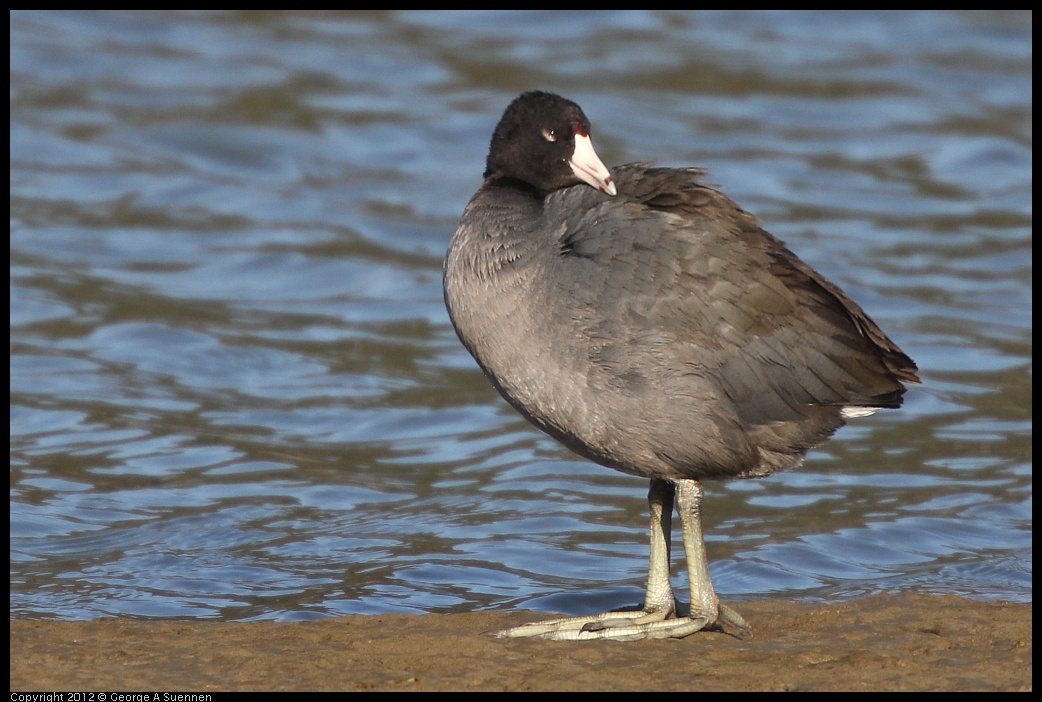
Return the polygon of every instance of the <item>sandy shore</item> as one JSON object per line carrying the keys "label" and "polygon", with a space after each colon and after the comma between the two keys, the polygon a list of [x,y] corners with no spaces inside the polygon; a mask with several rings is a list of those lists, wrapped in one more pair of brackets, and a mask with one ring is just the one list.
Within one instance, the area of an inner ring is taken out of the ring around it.
{"label": "sandy shore", "polygon": [[738,603],[737,608],[753,626],[755,635],[745,641],[718,633],[700,633],[682,640],[574,643],[491,639],[481,632],[541,618],[530,613],[498,613],[356,616],[301,623],[226,623],[106,619],[84,622],[11,620],[11,691],[134,691],[393,690],[397,691],[654,690],[973,690],[1030,691],[1032,683],[1032,608],[1031,604],[981,603],[950,596],[900,595],[827,605],[771,601]]}

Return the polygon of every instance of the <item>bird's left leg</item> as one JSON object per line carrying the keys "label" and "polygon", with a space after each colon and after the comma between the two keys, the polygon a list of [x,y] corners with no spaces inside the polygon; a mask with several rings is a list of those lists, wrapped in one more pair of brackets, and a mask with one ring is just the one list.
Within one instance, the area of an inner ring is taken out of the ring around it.
{"label": "bird's left leg", "polygon": [[687,617],[692,623],[701,622],[701,627],[716,630],[735,630],[735,635],[742,638],[751,634],[751,628],[739,614],[719,601],[711,581],[702,527],[702,507],[704,488],[697,480],[681,480],[676,482],[678,510],[681,519],[690,591],[690,610]]}
{"label": "bird's left leg", "polygon": [[[615,618],[590,622],[581,629],[579,636],[567,638],[607,638],[619,640],[654,638],[681,638],[703,630],[728,631],[741,638],[751,633],[749,626],[739,614],[719,601],[711,581],[702,528],[702,509],[704,489],[697,480],[685,479],[670,483],[653,480],[649,496],[652,514],[652,553],[644,616],[626,619]],[[668,561],[669,557],[669,510],[656,518],[656,505],[671,507],[675,495],[682,528],[691,597],[689,605],[675,602],[669,583]],[[656,530],[656,524],[662,525],[665,541],[660,541],[662,534]],[[656,557],[656,547],[664,550],[664,557]],[[566,638],[551,635],[547,638]]]}
{"label": "bird's left leg", "polygon": [[[717,621],[717,612],[726,613],[727,623],[744,626],[744,620],[728,608],[718,604],[708,576],[700,519],[702,486],[694,481],[681,481],[676,484],[662,480],[652,479],[648,497],[651,516],[649,572],[645,603],[643,610],[610,612],[592,617],[572,617],[530,624],[489,633],[498,637],[538,637],[556,640],[577,640],[608,639],[621,641],[660,638],[680,638],[701,630]],[[679,490],[678,504],[682,522],[690,576],[693,596],[699,594],[699,606],[694,616],[679,617],[669,578],[671,518],[675,493]],[[715,604],[716,609],[701,603],[704,598]]]}

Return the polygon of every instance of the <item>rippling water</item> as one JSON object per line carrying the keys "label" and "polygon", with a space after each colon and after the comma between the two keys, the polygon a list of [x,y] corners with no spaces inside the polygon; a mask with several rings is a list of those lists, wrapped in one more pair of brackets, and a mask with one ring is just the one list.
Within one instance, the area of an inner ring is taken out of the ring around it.
{"label": "rippling water", "polygon": [[587,613],[640,602],[647,559],[645,482],[581,461],[530,427],[499,399],[452,333],[441,299],[441,260],[456,220],[480,179],[490,131],[510,98],[526,88],[552,89],[580,102],[593,122],[598,151],[607,164],[638,160],[709,167],[710,176],[809,262],[845,288],[920,365],[924,379],[900,410],[853,422],[797,469],[765,480],[709,484],[706,524],[715,585],[725,599],[842,597],[907,589],[1026,601],[1031,599],[1032,18],[1029,12],[836,13],[730,12],[429,12],[12,12],[11,20],[11,616],[74,619],[116,615],[295,620],[344,613],[457,611],[512,607]]}

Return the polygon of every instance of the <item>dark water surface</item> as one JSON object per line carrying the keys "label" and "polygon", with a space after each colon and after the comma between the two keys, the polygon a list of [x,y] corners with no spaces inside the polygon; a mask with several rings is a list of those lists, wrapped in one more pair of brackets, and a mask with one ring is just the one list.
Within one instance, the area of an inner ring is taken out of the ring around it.
{"label": "dark water surface", "polygon": [[441,260],[457,218],[479,183],[490,132],[508,100],[524,89],[549,88],[578,101],[593,121],[597,150],[608,165],[636,160],[700,167],[804,258],[846,289],[919,364],[924,381],[901,410],[854,421],[799,468],[769,479],[710,484],[705,508],[715,586],[727,600],[830,598],[901,589],[1031,601],[1032,15],[1028,12],[594,12],[428,12],[12,12],[11,27],[11,616],[74,619],[114,615],[290,620],[349,613],[457,611],[515,607],[581,613],[640,602],[647,559],[645,482],[580,460],[534,430],[499,399],[455,337],[441,301]]}

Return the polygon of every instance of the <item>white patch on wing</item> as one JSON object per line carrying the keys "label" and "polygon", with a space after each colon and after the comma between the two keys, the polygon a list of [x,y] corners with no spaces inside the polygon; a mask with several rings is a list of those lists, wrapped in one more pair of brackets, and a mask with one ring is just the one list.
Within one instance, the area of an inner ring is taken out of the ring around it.
{"label": "white patch on wing", "polygon": [[869,416],[874,414],[880,409],[876,407],[852,406],[842,407],[841,416],[846,419]]}

